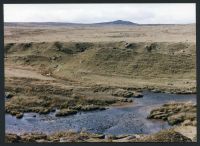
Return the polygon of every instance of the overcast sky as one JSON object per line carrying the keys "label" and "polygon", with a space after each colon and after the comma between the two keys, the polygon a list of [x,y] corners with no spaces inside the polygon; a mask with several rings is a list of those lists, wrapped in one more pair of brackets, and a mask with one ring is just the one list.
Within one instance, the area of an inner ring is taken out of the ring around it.
{"label": "overcast sky", "polygon": [[4,4],[4,18],[5,22],[61,22],[84,23],[90,23],[111,21],[118,20],[124,20],[131,21],[136,23],[145,24],[157,24],[161,23],[170,24],[196,23],[196,8],[195,4]]}

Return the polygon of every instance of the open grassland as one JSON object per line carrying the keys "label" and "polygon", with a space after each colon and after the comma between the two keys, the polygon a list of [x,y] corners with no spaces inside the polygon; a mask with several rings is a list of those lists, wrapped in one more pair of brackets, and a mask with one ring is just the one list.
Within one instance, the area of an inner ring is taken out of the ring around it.
{"label": "open grassland", "polygon": [[[47,114],[58,110],[57,116],[67,116],[81,111],[100,110],[104,110],[111,105],[118,105],[134,102],[134,100],[128,97],[142,97],[141,92],[147,89],[156,92],[177,93],[181,94],[185,93],[189,94],[196,93],[196,43],[195,24],[181,25],[152,25],[130,26],[126,25],[92,26],[38,26],[35,24],[22,24],[14,26],[5,26],[5,82],[6,98],[6,113],[12,114],[18,118],[22,118],[24,112],[33,112],[41,114]],[[172,129],[151,135],[137,136],[130,135],[118,138],[107,138],[89,133],[63,133],[51,135],[42,135],[32,134],[19,136],[10,134],[7,135],[6,141],[11,142],[25,142],[29,141],[38,142],[62,142],[64,137],[65,141],[98,141],[102,142],[113,141],[113,142],[128,141],[138,142],[145,141],[191,141],[191,140]],[[191,115],[195,113],[194,106],[191,106]],[[173,105],[169,105],[169,108],[175,110]],[[163,108],[155,110],[157,112]],[[165,115],[169,115],[166,110]],[[160,115],[157,119],[162,119]]]}
{"label": "open grassland", "polygon": [[40,72],[42,74],[46,76],[51,76],[56,78],[76,81],[86,84],[112,86],[147,89],[165,90],[171,92],[194,93],[196,89],[196,57],[195,52],[196,48],[195,43],[170,43],[162,42],[147,43],[143,42],[137,43],[128,43],[124,42],[112,43],[70,43],[54,42],[48,43],[10,43],[5,45],[6,53],[6,63],[9,65],[14,63],[19,66],[29,66]]}
{"label": "open grassland", "polygon": [[102,26],[96,25],[75,25],[77,26],[71,25],[65,25],[59,26],[53,25],[54,26],[47,25],[27,24],[23,24],[14,25],[8,26],[10,25],[5,25],[5,42],[7,43],[12,42],[10,43],[17,42],[19,43],[24,42],[52,42],[56,41],[65,42],[105,42],[117,42],[121,41],[134,42],[186,42],[184,41],[194,42],[197,40],[195,35],[196,31],[195,24],[181,25],[141,25],[137,26],[133,25],[100,25]]}

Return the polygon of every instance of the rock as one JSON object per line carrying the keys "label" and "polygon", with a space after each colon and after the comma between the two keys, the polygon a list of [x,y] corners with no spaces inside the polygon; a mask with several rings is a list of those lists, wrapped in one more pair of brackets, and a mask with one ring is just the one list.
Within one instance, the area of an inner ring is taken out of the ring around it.
{"label": "rock", "polygon": [[16,118],[19,119],[23,118],[23,113],[18,113],[20,114],[16,114]]}

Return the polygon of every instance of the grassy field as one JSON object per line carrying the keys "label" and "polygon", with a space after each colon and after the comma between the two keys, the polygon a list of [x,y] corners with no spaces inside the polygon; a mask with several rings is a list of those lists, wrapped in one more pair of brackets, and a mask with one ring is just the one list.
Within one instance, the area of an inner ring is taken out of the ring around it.
{"label": "grassy field", "polygon": [[94,84],[92,85],[100,84],[108,86],[120,86],[132,88],[154,88],[171,92],[194,93],[196,89],[196,66],[195,43],[173,43],[161,42],[147,43],[143,42],[137,43],[128,43],[124,42],[113,43],[115,42],[105,43],[104,42],[98,43],[65,43],[61,42],[41,43],[12,43],[6,44],[5,48],[7,53],[6,63],[10,64],[14,63],[19,66],[29,66],[39,71],[45,76],[49,75],[54,77],[68,80],[72,80],[86,84]]}
{"label": "grassy field", "polygon": [[[147,89],[156,92],[187,94],[196,93],[196,41],[195,24],[181,25],[143,25],[131,26],[127,25],[79,26],[56,26],[29,24],[22,23],[14,25],[5,25],[5,86],[6,96],[11,98],[5,101],[6,112],[18,118],[22,118],[24,112],[33,112],[43,114],[47,114],[58,109],[57,116],[66,116],[77,113],[79,111],[103,110],[112,105],[120,105],[135,102],[128,97],[142,97],[141,92]],[[172,130],[161,132],[151,136],[145,136],[141,138],[134,138],[132,142],[149,141],[163,141],[162,136],[166,136],[166,141],[192,141]],[[74,133],[71,135],[66,132],[65,134],[69,136],[69,141],[93,141],[92,134]],[[26,142],[36,136],[32,135],[19,137],[8,133],[7,138],[8,142],[17,141]],[[58,135],[40,135],[37,140],[50,141],[56,142]],[[96,141],[121,141],[121,137],[119,140],[114,139],[97,138]],[[173,139],[170,135],[174,135],[177,139]]]}
{"label": "grassy field", "polygon": [[196,42],[196,34],[195,36],[196,31],[195,24],[177,25],[141,25],[137,26],[133,25],[101,25],[103,26],[95,25],[83,25],[85,26],[79,25],[74,26],[72,25],[61,25],[63,26],[57,25],[42,25],[21,23],[17,25],[13,24],[14,25],[5,25],[4,29],[5,33],[5,43],[13,42],[17,43],[26,42],[52,42],[56,41],[65,42],[117,42],[121,41],[134,42],[187,42],[185,41],[192,42]]}

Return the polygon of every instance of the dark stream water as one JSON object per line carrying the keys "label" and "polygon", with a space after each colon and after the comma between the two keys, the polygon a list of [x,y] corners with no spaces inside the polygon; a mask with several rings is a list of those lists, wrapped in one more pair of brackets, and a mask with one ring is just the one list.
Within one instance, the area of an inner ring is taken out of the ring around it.
{"label": "dark stream water", "polygon": [[[145,119],[150,112],[150,110],[165,103],[167,103],[175,101],[180,102],[184,101],[188,101],[196,103],[196,95],[183,95],[160,93],[144,92],[144,98],[134,98],[134,102],[131,105],[118,107],[112,107],[106,110],[102,111],[83,112],[79,112],[78,114],[65,117],[55,117],[55,112],[48,115],[41,115],[33,113],[26,113],[22,119],[18,119],[6,113],[6,132],[16,133],[33,132],[54,133],[52,132],[65,131],[67,130],[82,131],[80,130],[96,133],[112,134],[116,135],[123,134],[145,134],[154,133],[160,131],[160,130],[169,128],[170,126],[165,122],[157,120],[153,120]],[[33,117],[34,114],[37,117]]]}

